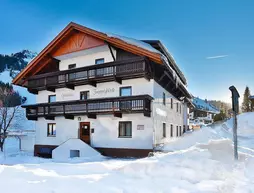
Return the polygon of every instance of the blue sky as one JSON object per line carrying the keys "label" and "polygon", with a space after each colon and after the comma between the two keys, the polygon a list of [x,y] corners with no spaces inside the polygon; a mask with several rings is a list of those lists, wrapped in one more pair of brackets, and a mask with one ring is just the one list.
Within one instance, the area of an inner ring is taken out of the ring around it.
{"label": "blue sky", "polygon": [[250,0],[241,1],[239,0],[173,0],[125,0],[127,1],[113,0],[102,1],[96,0],[69,1],[25,0],[20,1],[14,0],[10,1],[6,0],[1,0],[0,11],[0,53],[7,54],[25,49],[27,49],[38,52],[42,49],[71,21],[105,32],[110,32],[139,39],[159,39],[165,44],[176,60],[180,68],[184,73],[188,81],[188,88],[193,95],[209,99],[220,99],[226,101],[230,101],[230,95],[229,86],[234,85],[237,87],[241,96],[247,84],[254,95],[254,27],[253,23],[254,19],[254,1]]}

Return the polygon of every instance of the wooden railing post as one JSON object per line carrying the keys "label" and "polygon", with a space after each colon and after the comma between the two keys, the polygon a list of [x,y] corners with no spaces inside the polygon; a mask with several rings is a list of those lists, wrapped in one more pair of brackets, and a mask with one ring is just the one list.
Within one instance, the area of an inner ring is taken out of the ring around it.
{"label": "wooden railing post", "polygon": [[63,113],[65,116],[65,103],[63,106]]}

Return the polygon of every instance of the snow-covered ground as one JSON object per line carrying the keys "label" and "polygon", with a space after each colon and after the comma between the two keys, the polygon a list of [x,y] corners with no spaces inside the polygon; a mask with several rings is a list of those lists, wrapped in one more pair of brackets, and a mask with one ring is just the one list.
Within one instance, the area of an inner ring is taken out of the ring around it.
{"label": "snow-covered ground", "polygon": [[167,153],[158,153],[152,157],[141,159],[111,159],[100,156],[88,159],[72,159],[65,163],[60,163],[50,160],[32,157],[30,153],[15,153],[15,144],[11,141],[7,142],[13,146],[6,146],[6,155],[0,154],[0,162],[6,165],[0,165],[0,183],[1,191],[6,192],[33,192],[42,193],[97,192],[129,193],[142,192],[148,193],[152,192],[165,193],[163,192],[184,193],[189,192],[194,193],[203,192],[207,193],[214,192],[230,193],[237,192],[249,193],[254,192],[254,148],[253,144],[254,138],[254,113],[249,113],[239,116],[239,140],[240,146],[239,161],[233,161],[233,153],[231,137],[232,133],[232,122],[228,121],[224,124],[219,124],[212,127],[205,127],[200,130],[193,133],[187,133],[184,137],[174,141],[161,148]]}

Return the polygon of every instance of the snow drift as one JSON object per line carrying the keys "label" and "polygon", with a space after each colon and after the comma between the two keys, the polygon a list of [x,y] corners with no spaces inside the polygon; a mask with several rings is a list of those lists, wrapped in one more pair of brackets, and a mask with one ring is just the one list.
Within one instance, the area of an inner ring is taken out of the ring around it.
{"label": "snow drift", "polygon": [[[245,141],[245,145],[240,148],[239,161],[235,162],[233,159],[232,136],[229,119],[226,123],[212,127],[205,127],[198,131],[186,134],[183,138],[176,139],[163,148],[168,153],[156,153],[155,156],[143,159],[132,159],[127,160],[119,159],[109,159],[102,156],[92,160],[84,159],[79,159],[66,163],[58,163],[51,160],[42,159],[20,154],[14,154],[1,160],[6,164],[15,164],[11,166],[0,165],[0,185],[3,191],[14,192],[21,192],[54,193],[84,192],[84,186],[86,192],[118,192],[131,193],[140,192],[153,193],[157,192],[188,193],[210,192],[237,193],[248,193],[253,192],[254,188],[254,149],[250,149],[251,144],[243,138],[239,137],[240,142]],[[254,113],[239,115],[239,131],[251,130],[253,123],[252,121]],[[250,134],[248,138],[254,140],[254,136]],[[224,128],[226,124],[228,129]]]}

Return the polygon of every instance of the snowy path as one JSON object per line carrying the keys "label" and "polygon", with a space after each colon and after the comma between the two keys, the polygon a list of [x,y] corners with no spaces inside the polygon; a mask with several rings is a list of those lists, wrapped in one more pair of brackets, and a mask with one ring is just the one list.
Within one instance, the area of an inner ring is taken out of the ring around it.
{"label": "snowy path", "polygon": [[[153,157],[142,159],[125,160],[121,159],[108,159],[104,157],[99,157],[89,160],[73,160],[69,163],[56,163],[51,160],[40,159],[25,155],[14,156],[15,154],[8,155],[4,163],[13,165],[0,165],[0,183],[1,191],[16,192],[25,193],[29,192],[44,193],[97,192],[108,193],[134,193],[138,192],[143,193],[162,193],[166,192],[179,193],[197,193],[201,192],[208,193],[218,192],[225,193],[249,193],[254,192],[254,154],[253,143],[254,135],[250,135],[252,126],[251,122],[243,121],[239,139],[242,147],[238,150],[241,150],[239,162],[233,162],[233,153],[230,127],[230,123],[226,123],[228,127],[226,130],[221,125],[213,128],[206,127],[201,130],[185,136],[168,144],[164,149],[168,151],[174,151],[169,153],[158,153]],[[248,136],[244,131],[246,129]]]}

